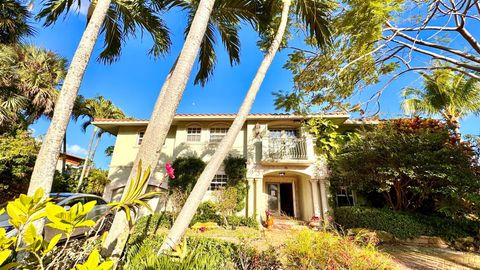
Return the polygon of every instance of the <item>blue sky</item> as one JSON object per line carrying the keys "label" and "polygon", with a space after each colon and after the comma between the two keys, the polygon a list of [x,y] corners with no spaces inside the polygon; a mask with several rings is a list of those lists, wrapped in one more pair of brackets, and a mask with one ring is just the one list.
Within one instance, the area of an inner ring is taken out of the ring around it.
{"label": "blue sky", "polygon": [[[130,116],[141,119],[148,119],[159,91],[164,79],[183,44],[183,33],[185,26],[185,14],[178,11],[171,11],[163,17],[170,29],[173,44],[170,52],[166,57],[154,59],[146,54],[152,43],[146,34],[143,39],[132,39],[128,41],[118,62],[110,65],[100,64],[96,60],[102,46],[103,36],[98,42],[81,86],[80,93],[86,97],[92,97],[98,94],[110,99]],[[218,62],[214,75],[205,87],[194,86],[192,77],[188,84],[178,110],[179,113],[235,113],[238,109],[263,56],[256,46],[257,35],[246,26],[241,33],[242,46],[241,53],[241,64],[231,68],[223,47],[217,50]],[[31,43],[54,51],[70,61],[77,46],[86,23],[85,15],[71,13],[65,20],[57,22],[53,27],[43,28],[36,23],[37,34],[30,39]],[[289,71],[282,68],[290,51],[285,50],[277,54],[265,79],[252,109],[253,113],[265,113],[274,112],[272,91],[289,90],[292,86],[292,77]],[[381,117],[400,117],[399,90],[406,86],[416,86],[420,81],[412,74],[399,79],[387,89],[381,99]],[[68,151],[84,157],[92,128],[83,133],[80,127],[81,119],[78,123],[70,122],[67,133]],[[102,138],[95,160],[96,165],[107,169],[110,161],[103,153],[104,149],[115,142],[114,136],[107,135]],[[479,134],[478,118],[471,117],[463,120],[463,133]],[[47,132],[49,120],[42,119],[32,126],[35,136],[41,136]],[[197,70],[195,66],[192,74]]]}

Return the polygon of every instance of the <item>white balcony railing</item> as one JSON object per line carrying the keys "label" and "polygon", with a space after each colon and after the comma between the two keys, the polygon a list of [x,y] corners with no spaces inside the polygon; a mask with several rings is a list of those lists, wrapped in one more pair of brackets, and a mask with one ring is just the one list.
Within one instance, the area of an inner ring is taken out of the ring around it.
{"label": "white balcony railing", "polygon": [[264,138],[263,145],[263,159],[278,160],[308,160],[307,144],[305,138],[276,138],[268,137]]}

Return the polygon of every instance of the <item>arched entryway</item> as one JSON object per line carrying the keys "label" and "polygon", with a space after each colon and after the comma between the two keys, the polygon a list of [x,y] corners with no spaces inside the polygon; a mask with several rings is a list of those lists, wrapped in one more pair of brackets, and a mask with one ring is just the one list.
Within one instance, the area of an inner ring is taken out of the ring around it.
{"label": "arched entryway", "polygon": [[309,220],[313,214],[313,209],[312,192],[310,184],[311,176],[297,172],[289,171],[276,171],[263,175],[263,190],[264,200],[263,207],[265,211],[268,210],[275,216],[281,216],[305,220]]}

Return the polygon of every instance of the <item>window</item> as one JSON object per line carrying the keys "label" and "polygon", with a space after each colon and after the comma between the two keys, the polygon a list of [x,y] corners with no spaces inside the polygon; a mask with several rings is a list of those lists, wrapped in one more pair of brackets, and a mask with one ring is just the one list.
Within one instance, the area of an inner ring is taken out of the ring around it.
{"label": "window", "polygon": [[336,197],[336,202],[337,206],[353,206],[355,205],[354,200],[353,191],[346,186],[340,186],[337,192]]}
{"label": "window", "polygon": [[272,129],[270,130],[269,131],[269,136],[272,138],[280,138],[284,137],[289,138],[297,138],[298,136],[298,130],[294,129]]}
{"label": "window", "polygon": [[190,127],[192,128],[187,128],[187,142],[200,142],[201,138],[201,128],[197,127]]}
{"label": "window", "polygon": [[224,174],[216,174],[213,179],[210,185],[209,190],[217,190],[221,187],[222,187],[226,186],[228,178],[228,176]]}
{"label": "window", "polygon": [[269,136],[273,138],[280,138],[282,135],[282,130],[278,129],[271,129],[273,130],[269,130]]}
{"label": "window", "polygon": [[145,132],[143,131],[138,133],[137,144],[140,145],[141,145],[142,142],[144,137]]}
{"label": "window", "polygon": [[217,143],[221,141],[226,134],[228,130],[228,128],[211,128],[210,131],[210,142]]}
{"label": "window", "polygon": [[298,131],[295,129],[286,129],[285,131],[284,129],[285,136],[288,138],[297,138],[298,136]]}

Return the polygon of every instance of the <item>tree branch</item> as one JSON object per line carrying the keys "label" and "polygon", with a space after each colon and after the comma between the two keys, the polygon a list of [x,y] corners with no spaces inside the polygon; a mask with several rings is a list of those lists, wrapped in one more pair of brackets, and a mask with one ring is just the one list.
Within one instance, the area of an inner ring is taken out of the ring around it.
{"label": "tree branch", "polygon": [[430,56],[435,59],[442,60],[467,69],[474,71],[480,72],[480,66],[477,66],[458,61],[458,60],[432,52],[419,48],[415,46],[402,41],[396,40],[395,39],[391,41],[393,42],[404,45],[409,48],[417,52]]}

